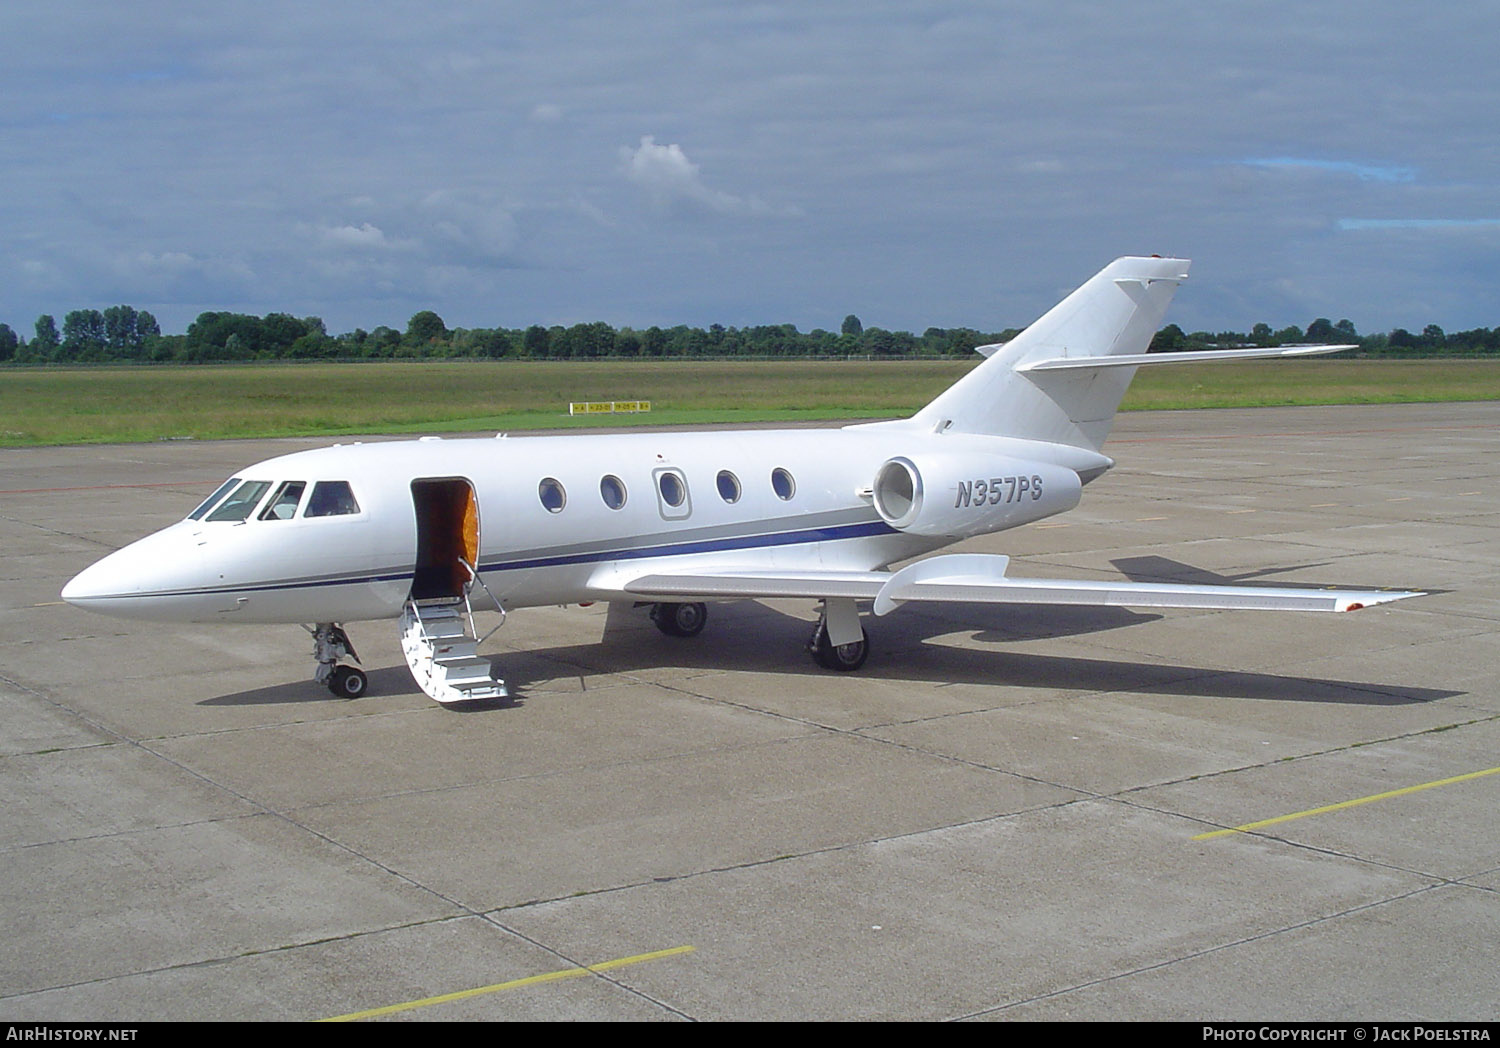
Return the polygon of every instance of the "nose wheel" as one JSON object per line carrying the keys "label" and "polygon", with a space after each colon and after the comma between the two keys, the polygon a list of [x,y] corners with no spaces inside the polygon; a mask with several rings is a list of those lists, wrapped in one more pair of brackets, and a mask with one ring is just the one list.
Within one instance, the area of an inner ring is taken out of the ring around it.
{"label": "nose wheel", "polygon": [[366,674],[360,669],[349,666],[340,665],[335,667],[328,682],[329,689],[336,696],[347,699],[359,698],[366,692],[368,684]]}
{"label": "nose wheel", "polygon": [[316,682],[325,684],[334,695],[341,698],[352,699],[360,697],[367,691],[368,683],[367,676],[362,670],[352,666],[340,665],[338,660],[347,658],[359,662],[358,656],[344,629],[336,623],[320,623],[308,630],[314,637],[314,656],[318,663],[314,678]]}

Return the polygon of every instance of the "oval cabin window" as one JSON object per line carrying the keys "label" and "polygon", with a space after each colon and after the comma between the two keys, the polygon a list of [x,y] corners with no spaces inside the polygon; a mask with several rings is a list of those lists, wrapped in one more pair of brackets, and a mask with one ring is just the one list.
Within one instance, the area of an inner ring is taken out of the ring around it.
{"label": "oval cabin window", "polygon": [[566,493],[560,482],[553,478],[544,478],[539,485],[539,498],[543,506],[550,512],[555,514],[561,512],[566,503]]}
{"label": "oval cabin window", "polygon": [[718,472],[717,479],[717,485],[718,491],[724,501],[731,504],[738,502],[741,496],[741,486],[735,474],[727,470]]}
{"label": "oval cabin window", "polygon": [[608,475],[601,479],[600,488],[601,496],[607,507],[613,510],[619,510],[626,504],[627,494],[624,484],[617,476]]}

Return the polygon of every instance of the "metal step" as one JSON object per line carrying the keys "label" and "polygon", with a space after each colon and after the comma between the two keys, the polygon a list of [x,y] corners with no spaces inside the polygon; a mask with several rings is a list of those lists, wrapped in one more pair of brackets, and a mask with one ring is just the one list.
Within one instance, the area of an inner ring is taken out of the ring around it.
{"label": "metal step", "polygon": [[504,681],[496,677],[489,660],[477,654],[478,640],[470,633],[467,618],[450,602],[407,602],[401,618],[401,635],[403,652],[414,679],[426,695],[441,703],[504,697],[508,694]]}

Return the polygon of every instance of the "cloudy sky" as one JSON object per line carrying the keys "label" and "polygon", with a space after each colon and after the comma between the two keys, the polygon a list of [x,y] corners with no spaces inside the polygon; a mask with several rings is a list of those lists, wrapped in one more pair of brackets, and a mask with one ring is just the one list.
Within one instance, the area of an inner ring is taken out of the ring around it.
{"label": "cloudy sky", "polygon": [[886,328],[1021,326],[1118,254],[1180,254],[1197,264],[1170,317],[1191,331],[1350,318],[1362,332],[1438,323],[1448,330],[1500,325],[1500,9],[1491,4],[1189,0],[1084,3],[804,0],[794,4],[707,2],[284,2],[9,0],[1,7],[0,318],[28,338],[37,314],[125,303],[152,310],[172,333],[206,309],[322,315],[331,331],[404,325],[416,309],[435,308],[452,327],[518,326],[604,320],[617,325],[785,323],[835,329],[847,312]]}

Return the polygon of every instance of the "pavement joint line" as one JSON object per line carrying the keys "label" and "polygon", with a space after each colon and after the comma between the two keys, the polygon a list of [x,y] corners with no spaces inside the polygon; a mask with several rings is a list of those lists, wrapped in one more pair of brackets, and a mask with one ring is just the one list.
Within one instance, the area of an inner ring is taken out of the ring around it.
{"label": "pavement joint line", "polygon": [[[973,768],[1083,795],[1064,802],[1069,803],[1082,799],[1102,799],[1104,795],[1076,787],[1065,786],[1051,781],[907,743],[866,733],[887,725],[869,725],[858,728],[842,728],[755,707],[732,700],[702,695],[683,688],[662,684],[663,688],[713,704],[721,704],[797,724],[809,725],[829,734],[895,748],[944,762]],[[963,821],[951,825],[967,825],[1005,816],[1011,812]],[[818,734],[777,741],[787,742],[819,737]],[[898,834],[894,837],[906,836],[910,834]],[[1044,808],[1054,805],[1040,805]]]}
{"label": "pavement joint line", "polygon": [[[270,816],[424,893],[453,908],[460,915],[477,918],[505,934],[525,942],[575,967],[583,967],[559,950],[510,927],[483,910],[475,908],[363,852],[349,844],[314,828],[263,801],[250,796],[190,767],[169,755],[154,749],[141,740],[133,739],[74,710],[55,699],[29,688],[21,688],[95,726],[98,730],[167,764],[255,808],[256,812],[228,816],[235,819]],[[681,1010],[640,991],[602,975],[622,989],[684,1018],[692,1018]],[[212,818],[209,823],[224,821]]]}
{"label": "pavement joint line", "polygon": [[606,961],[591,965],[576,966],[480,987],[359,1011],[317,1020],[321,1022],[347,1022],[393,1014],[464,1000],[512,989],[590,975],[673,956],[694,952],[696,948],[690,944]]}
{"label": "pavement joint line", "polygon": [[1315,917],[1270,930],[1190,952],[1155,963],[1141,965],[1131,969],[1033,996],[999,1004],[952,1017],[947,1021],[960,1021],[991,1015],[1023,1005],[1060,997],[1076,991],[1088,989],[1135,976],[1167,968],[1179,963],[1196,959],[1291,932],[1302,930],[1378,907],[1409,899],[1445,886],[1439,885],[1423,885],[1409,891],[1353,906],[1338,912]]}
{"label": "pavement joint line", "polygon": [[[1309,852],[1313,854],[1420,878],[1429,882],[1432,887],[1452,886],[1496,893],[1500,890],[1488,888],[1463,877],[1451,877],[1447,875],[1383,860],[1359,853],[1264,834],[1262,838],[1292,849]],[[1200,821],[1194,817],[1172,809],[1151,806],[1133,798],[1115,797],[1109,798],[1133,808],[1155,814]],[[1478,871],[1467,876],[1480,876],[1489,871]]]}
{"label": "pavement joint line", "polygon": [[1346,809],[1370,803],[1399,797],[1439,787],[1473,780],[1500,773],[1500,766],[1481,770],[1317,807],[1193,836],[1193,841],[1204,841],[1234,834],[1248,832],[1279,824],[1312,816]]}
{"label": "pavement joint line", "polygon": [[[250,796],[188,766],[175,758],[94,719],[39,691],[17,684],[19,688],[78,717],[104,734],[136,748],[202,782],[249,805],[261,814],[272,817],[428,895],[453,908],[459,914],[478,918],[506,934],[534,946],[576,967],[576,962],[559,950],[506,925],[483,910],[478,909],[382,862],[352,846],[312,827],[263,801]],[[687,1016],[678,1009],[622,984],[622,988],[676,1014]],[[252,818],[253,812],[232,818]]]}
{"label": "pavement joint line", "polygon": [[45,987],[0,993],[0,1001],[17,1000],[32,996],[81,987],[104,985],[144,977],[222,964],[244,959],[314,947],[328,943],[350,941],[397,931],[447,923],[460,920],[479,920],[494,926],[494,922],[470,913],[463,913],[422,919],[363,929],[341,934],[244,950],[218,957],[201,957],[179,962],[139,968],[128,972],[114,973],[50,985]]}
{"label": "pavement joint line", "polygon": [[[663,884],[746,870],[866,848],[891,842],[921,837],[927,834],[991,824],[1092,801],[1107,801],[1113,798],[1089,794],[1073,787],[1058,787],[1083,795],[1058,801],[1039,804],[1009,812],[1002,812],[946,823],[924,826],[909,830],[810,848],[801,851],[741,861],[720,866],[705,867],[678,874],[654,876],[562,896],[537,898],[498,907],[491,912],[498,913],[566,902],[582,897],[627,892]],[[495,925],[524,939],[523,934],[495,920]],[[532,943],[553,953],[559,952],[538,943]]]}
{"label": "pavement joint line", "polygon": [[[304,812],[406,797],[432,795],[490,786],[562,778],[576,778],[579,768],[563,768],[508,775],[448,784],[397,790],[338,800],[321,801],[284,808],[284,812]],[[632,758],[590,765],[591,769],[599,770],[643,766],[713,754],[736,753],[825,737],[817,732],[735,745],[722,745],[696,750],[669,753],[658,757]]]}
{"label": "pavement joint line", "polygon": [[1162,782],[1133,786],[1110,795],[1108,799],[1126,799],[1132,794],[1266,768],[1383,744],[1410,740],[1424,736],[1500,720],[1500,714],[1487,712],[1487,715],[1456,723],[1437,726],[1366,741],[1362,741],[1296,755],[1199,774]]}
{"label": "pavement joint line", "polygon": [[11,489],[0,490],[0,495],[35,494],[44,494],[108,490],[147,489],[169,487],[199,487],[210,481],[180,482],[176,481],[160,482],[125,484],[88,485],[78,486]]}

